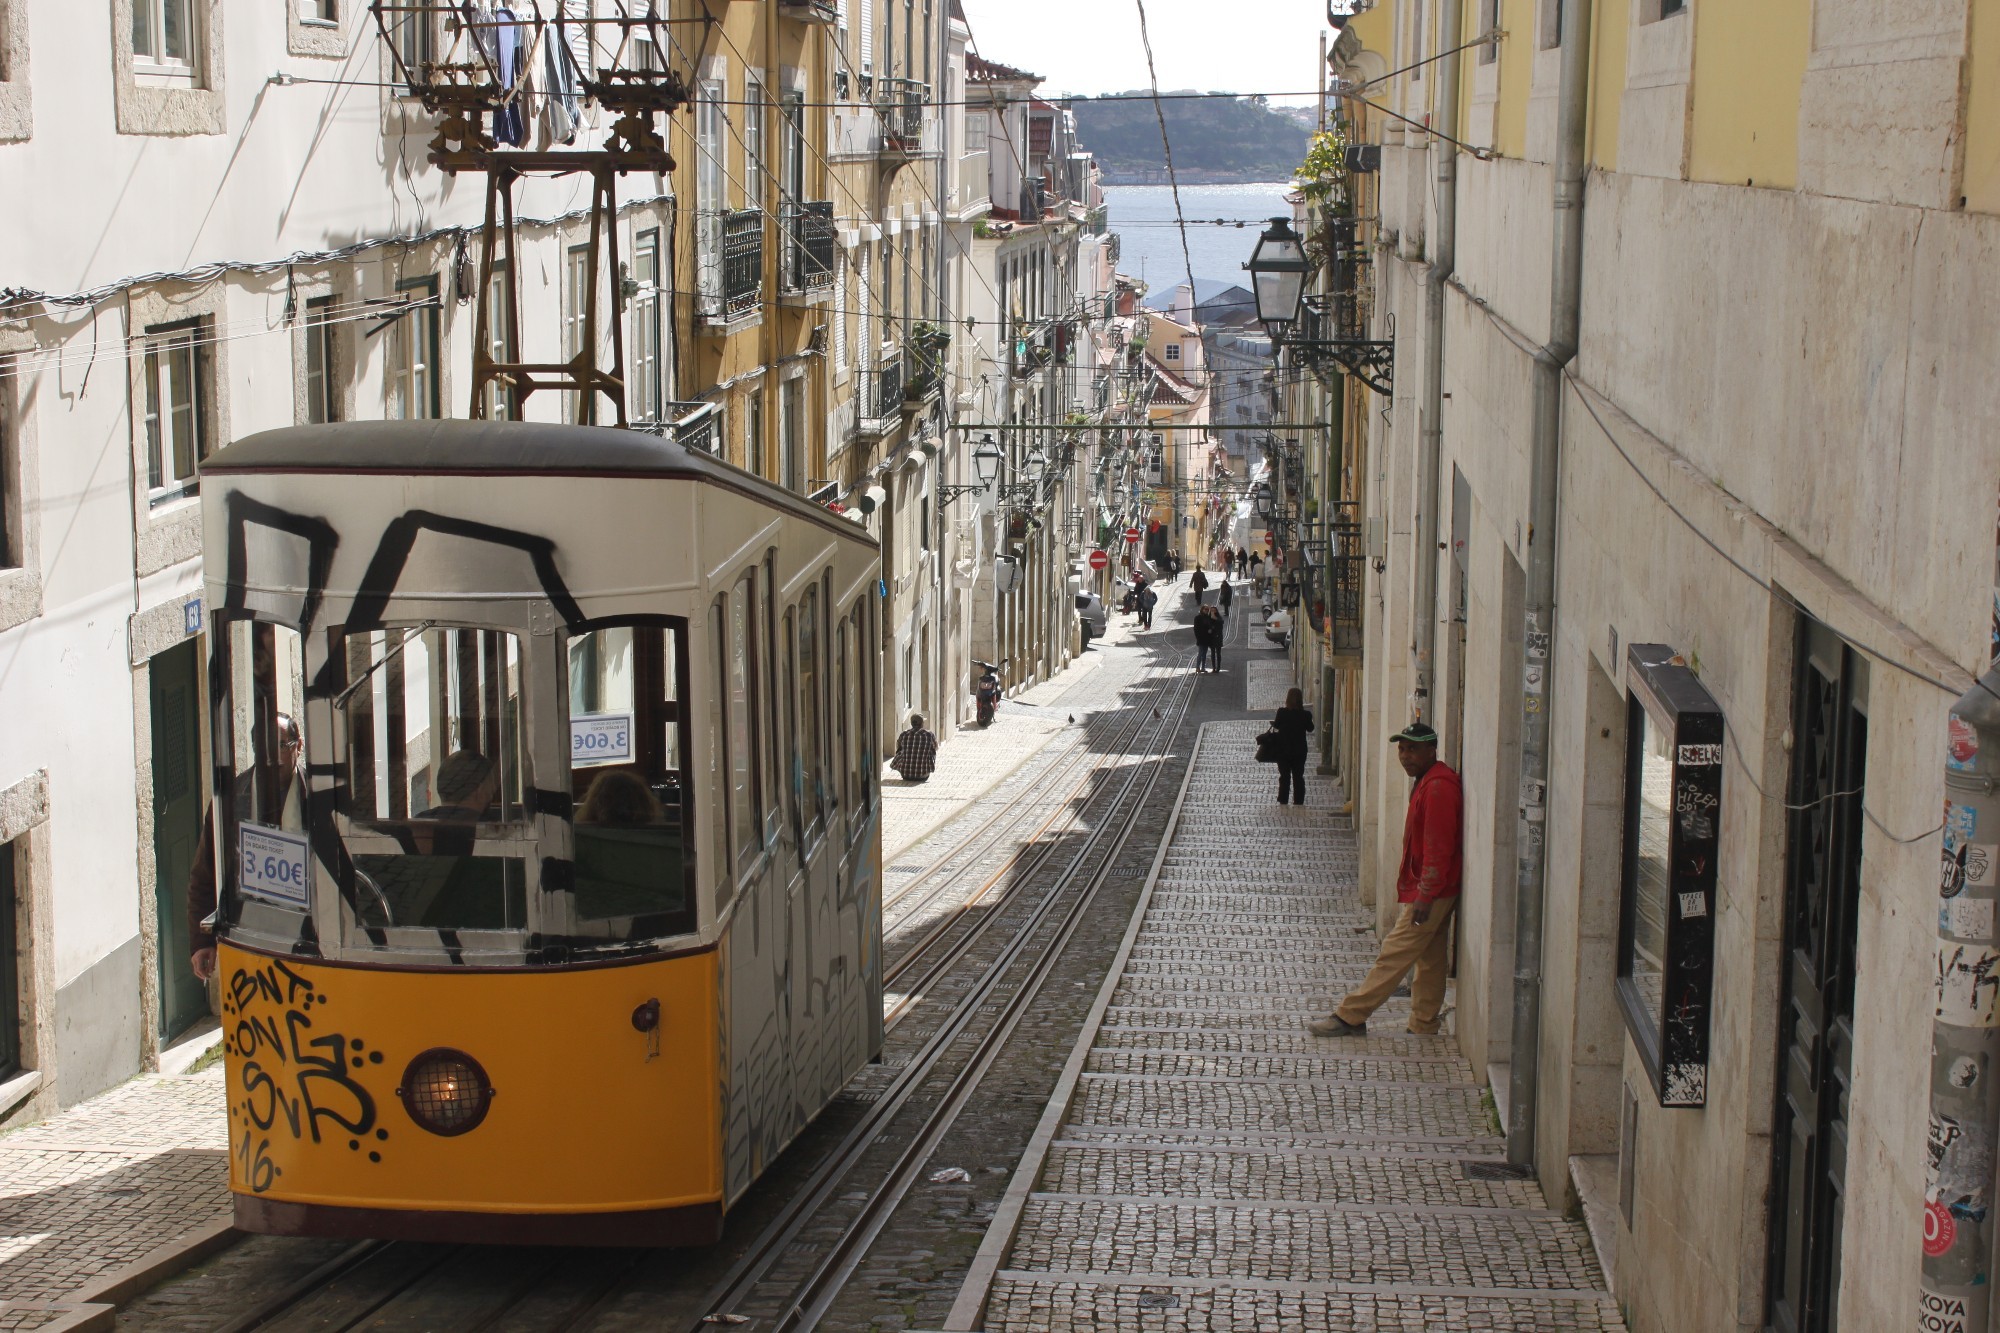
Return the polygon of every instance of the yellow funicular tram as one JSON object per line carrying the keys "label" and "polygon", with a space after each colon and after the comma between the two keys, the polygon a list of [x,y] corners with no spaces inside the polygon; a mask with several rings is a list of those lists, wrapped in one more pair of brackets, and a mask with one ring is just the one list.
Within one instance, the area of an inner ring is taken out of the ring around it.
{"label": "yellow funicular tram", "polygon": [[261,433],[227,446],[203,465],[222,1006],[236,1220],[251,1231],[400,1238],[636,1244],[700,1243],[717,1237],[725,1209],[882,1043],[877,725],[877,546],[858,526],[712,457],[633,430],[522,422],[420,421],[309,426]]}

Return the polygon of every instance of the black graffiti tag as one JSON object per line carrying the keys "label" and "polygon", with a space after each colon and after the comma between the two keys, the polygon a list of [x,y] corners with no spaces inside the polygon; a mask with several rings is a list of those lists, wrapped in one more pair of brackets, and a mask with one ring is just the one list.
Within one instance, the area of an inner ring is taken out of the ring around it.
{"label": "black graffiti tag", "polygon": [[376,1131],[377,1109],[372,1094],[352,1076],[350,1065],[361,1065],[365,1043],[340,1032],[316,1028],[312,1011],[326,1007],[329,996],[281,960],[273,960],[254,968],[238,968],[230,978],[225,1011],[233,1023],[227,1047],[239,1060],[242,1099],[235,1107],[247,1120],[238,1152],[253,1191],[262,1193],[282,1171],[264,1158],[267,1139],[252,1148],[252,1134],[277,1132],[317,1144],[325,1141],[327,1126],[333,1126],[358,1149],[360,1139]]}

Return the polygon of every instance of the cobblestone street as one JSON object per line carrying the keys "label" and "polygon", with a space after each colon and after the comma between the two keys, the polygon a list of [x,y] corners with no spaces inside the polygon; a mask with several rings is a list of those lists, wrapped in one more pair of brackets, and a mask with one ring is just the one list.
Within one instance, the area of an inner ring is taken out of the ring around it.
{"label": "cobblestone street", "polygon": [[1624,1328],[1581,1224],[1550,1211],[1533,1181],[1485,1178],[1503,1149],[1472,1072],[1447,1032],[1434,1038],[1404,1034],[1408,1001],[1394,998],[1373,1016],[1366,1038],[1316,1039],[1302,1025],[1330,1008],[1373,960],[1374,933],[1356,895],[1354,850],[1334,784],[1314,779],[1305,809],[1274,804],[1269,773],[1249,757],[1261,720],[1206,725],[1168,849],[1046,1117],[1010,1189],[947,1328],[1020,1332],[1132,1329],[1523,1330]]}

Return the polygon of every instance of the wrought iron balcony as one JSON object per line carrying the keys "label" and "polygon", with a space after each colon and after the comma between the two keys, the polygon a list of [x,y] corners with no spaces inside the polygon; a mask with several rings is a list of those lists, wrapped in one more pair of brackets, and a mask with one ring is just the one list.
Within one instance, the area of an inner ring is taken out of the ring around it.
{"label": "wrought iron balcony", "polygon": [[830,293],[833,287],[835,264],[835,235],[832,201],[801,202],[785,204],[783,234],[784,256],[783,288],[788,294],[814,296]]}
{"label": "wrought iron balcony", "polygon": [[874,417],[881,420],[887,420],[898,416],[903,405],[905,393],[905,361],[900,351],[876,370],[876,392]]}
{"label": "wrought iron balcony", "polygon": [[672,426],[672,438],[690,450],[713,454],[719,453],[721,442],[721,407],[714,402],[673,402],[666,405],[665,413]]}
{"label": "wrought iron balcony", "polygon": [[913,156],[923,151],[924,111],[928,89],[925,85],[913,80],[897,78],[876,79],[873,95],[882,126],[882,150],[886,155]]}
{"label": "wrought iron balcony", "polygon": [[751,208],[724,214],[721,241],[722,279],[722,311],[724,319],[735,319],[757,312],[762,303],[763,283],[763,212]]}
{"label": "wrought iron balcony", "polygon": [[838,5],[832,0],[779,0],[778,9],[783,16],[802,22],[820,25],[831,25],[837,23],[839,18]]}

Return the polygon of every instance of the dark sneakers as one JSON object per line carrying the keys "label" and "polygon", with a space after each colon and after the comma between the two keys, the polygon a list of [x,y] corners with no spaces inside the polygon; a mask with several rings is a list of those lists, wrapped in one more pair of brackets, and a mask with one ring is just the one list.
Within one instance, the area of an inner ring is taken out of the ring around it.
{"label": "dark sneakers", "polygon": [[1365,1036],[1367,1031],[1366,1023],[1350,1024],[1335,1014],[1322,1019],[1316,1020],[1308,1024],[1309,1031],[1316,1036],[1329,1037]]}

